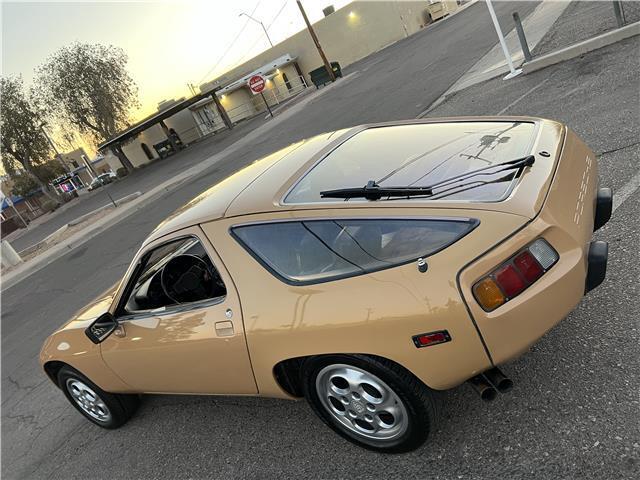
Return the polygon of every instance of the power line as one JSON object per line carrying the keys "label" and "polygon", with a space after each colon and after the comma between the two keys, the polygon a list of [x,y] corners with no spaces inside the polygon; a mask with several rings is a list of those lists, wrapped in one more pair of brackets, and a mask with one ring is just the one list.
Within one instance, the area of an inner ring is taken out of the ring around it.
{"label": "power line", "polygon": [[[206,78],[217,68],[220,63],[229,52],[235,43],[246,28],[249,22],[248,17],[247,19],[232,41],[228,44],[227,48],[214,65],[202,78],[198,83],[199,86],[205,78]],[[261,0],[259,0],[256,4],[251,13],[252,16],[257,9],[261,2]]]}

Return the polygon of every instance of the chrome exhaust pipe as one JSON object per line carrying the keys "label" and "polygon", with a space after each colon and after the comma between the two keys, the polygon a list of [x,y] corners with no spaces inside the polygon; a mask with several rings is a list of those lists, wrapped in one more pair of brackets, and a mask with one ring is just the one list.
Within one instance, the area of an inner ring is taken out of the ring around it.
{"label": "chrome exhaust pipe", "polygon": [[472,378],[467,381],[480,396],[482,400],[489,402],[494,400],[497,396],[497,392],[495,388],[491,385],[484,375],[480,374]]}
{"label": "chrome exhaust pipe", "polygon": [[488,381],[492,385],[501,393],[505,393],[509,391],[513,388],[513,381],[507,377],[496,367],[494,367],[483,374]]}

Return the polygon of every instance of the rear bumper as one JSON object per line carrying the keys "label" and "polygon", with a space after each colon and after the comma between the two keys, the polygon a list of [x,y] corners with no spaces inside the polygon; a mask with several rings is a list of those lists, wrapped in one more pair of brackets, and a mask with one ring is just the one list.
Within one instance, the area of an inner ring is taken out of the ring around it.
{"label": "rear bumper", "polygon": [[606,270],[608,255],[608,243],[603,241],[596,241],[590,243],[588,254],[588,267],[585,285],[585,294],[600,285],[604,281],[606,274]]}
{"label": "rear bumper", "polygon": [[612,212],[613,195],[611,188],[599,188],[597,192],[594,221],[594,232],[607,223],[611,216]]}

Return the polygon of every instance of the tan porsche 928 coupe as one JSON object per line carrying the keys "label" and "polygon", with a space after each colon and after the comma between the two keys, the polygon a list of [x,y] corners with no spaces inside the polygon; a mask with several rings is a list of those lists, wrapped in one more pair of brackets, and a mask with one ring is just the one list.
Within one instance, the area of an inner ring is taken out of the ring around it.
{"label": "tan porsche 928 coupe", "polygon": [[348,440],[377,451],[396,452],[412,450],[425,441],[436,417],[434,390],[447,390],[468,381],[488,401],[513,384],[497,367],[522,354],[575,307],[584,294],[604,281],[608,251],[607,242],[591,242],[592,233],[610,219],[612,190],[598,187],[597,163],[593,152],[565,125],[544,119],[499,117],[437,119],[366,125],[325,134],[299,142],[257,161],[198,196],[156,228],[142,246],[118,286],[47,338],[40,357],[44,370],[77,410],[95,424],[112,429],[124,424],[136,410],[140,393],[254,395],[288,399],[304,397],[323,421]]}

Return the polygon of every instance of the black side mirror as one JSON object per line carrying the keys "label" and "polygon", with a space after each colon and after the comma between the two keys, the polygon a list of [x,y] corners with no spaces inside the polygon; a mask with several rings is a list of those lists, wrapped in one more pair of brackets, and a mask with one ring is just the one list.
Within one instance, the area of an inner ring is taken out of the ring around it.
{"label": "black side mirror", "polygon": [[111,313],[107,312],[98,317],[85,331],[86,336],[95,344],[98,344],[102,342],[112,334],[118,326],[118,322]]}

